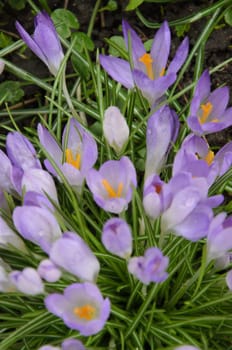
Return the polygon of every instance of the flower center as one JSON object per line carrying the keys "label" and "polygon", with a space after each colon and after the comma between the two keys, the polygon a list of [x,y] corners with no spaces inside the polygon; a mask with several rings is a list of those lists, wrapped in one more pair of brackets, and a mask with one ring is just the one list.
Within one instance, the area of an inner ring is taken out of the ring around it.
{"label": "flower center", "polygon": [[200,124],[204,124],[207,120],[208,117],[212,111],[213,107],[213,105],[209,102],[205,103],[207,104],[202,104],[201,106],[202,114],[200,118],[199,116],[199,120]]}
{"label": "flower center", "polygon": [[161,193],[162,187],[163,186],[156,184],[158,185],[154,185],[155,192],[159,194]]}
{"label": "flower center", "polygon": [[139,61],[143,63],[145,66],[147,74],[150,79],[154,80],[154,74],[152,65],[153,61],[153,60],[150,54],[146,53],[144,55],[139,58]]}
{"label": "flower center", "polygon": [[80,169],[81,155],[78,153],[77,152],[75,159],[73,156],[72,150],[70,149],[66,149],[65,152],[65,158],[67,163],[73,166],[77,169],[79,170]]}
{"label": "flower center", "polygon": [[80,307],[75,307],[73,311],[75,315],[82,319],[86,319],[84,320],[89,321],[91,320],[95,317],[96,313],[96,308],[88,304],[86,304]]}
{"label": "flower center", "polygon": [[116,198],[121,197],[121,196],[123,189],[123,184],[121,181],[119,184],[116,191],[115,190],[108,181],[109,180],[103,179],[102,182],[103,185],[108,194],[109,198]]}
{"label": "flower center", "polygon": [[209,150],[205,158],[204,159],[208,165],[211,165],[212,161],[213,163],[214,157],[214,152],[210,150]]}

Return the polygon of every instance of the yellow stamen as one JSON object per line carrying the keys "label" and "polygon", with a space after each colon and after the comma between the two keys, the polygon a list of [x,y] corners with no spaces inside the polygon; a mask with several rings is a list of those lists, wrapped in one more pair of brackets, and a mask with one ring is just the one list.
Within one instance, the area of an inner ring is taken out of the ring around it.
{"label": "yellow stamen", "polygon": [[213,105],[209,102],[205,103],[207,104],[203,104],[201,105],[202,113],[201,117],[199,117],[199,120],[200,124],[204,124],[207,120],[208,117],[212,111],[213,107]]}
{"label": "yellow stamen", "polygon": [[71,149],[66,149],[65,151],[65,155],[66,161],[67,163],[73,166],[77,169],[79,170],[80,168],[81,156],[78,152],[77,154],[75,159],[74,159]]}
{"label": "yellow stamen", "polygon": [[75,315],[82,319],[86,319],[84,320],[89,321],[91,320],[95,317],[96,313],[96,309],[92,306],[88,304],[87,304],[80,307],[75,307],[73,311]]}
{"label": "yellow stamen", "polygon": [[204,159],[208,165],[211,165],[212,161],[213,163],[214,157],[214,152],[210,150],[209,150],[205,158]]}
{"label": "yellow stamen", "polygon": [[139,58],[139,61],[143,63],[145,66],[147,74],[150,79],[154,80],[154,74],[152,65],[153,61],[153,60],[150,54],[146,53],[144,55]]}
{"label": "yellow stamen", "polygon": [[108,194],[109,198],[116,198],[121,197],[121,196],[123,189],[123,184],[124,183],[120,182],[116,191],[115,190],[106,179],[103,179],[102,182],[103,185]]}
{"label": "yellow stamen", "polygon": [[161,70],[160,74],[159,75],[160,77],[164,76],[165,72],[165,70],[164,66]]}

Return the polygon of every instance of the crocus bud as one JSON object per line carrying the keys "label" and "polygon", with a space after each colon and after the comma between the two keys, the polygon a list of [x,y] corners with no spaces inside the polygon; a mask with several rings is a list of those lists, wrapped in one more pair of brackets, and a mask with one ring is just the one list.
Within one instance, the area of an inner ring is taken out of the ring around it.
{"label": "crocus bud", "polygon": [[102,237],[102,242],[106,249],[110,252],[118,256],[123,258],[127,258],[131,255],[132,251],[132,237],[130,228],[128,224],[123,220],[119,218],[113,218],[108,220],[105,224],[103,228]]}
{"label": "crocus bud", "polygon": [[113,106],[107,108],[104,115],[103,126],[103,132],[106,139],[110,146],[114,149],[116,153],[120,153],[128,140],[129,134],[129,129],[125,119],[118,108]]}
{"label": "crocus bud", "polygon": [[11,271],[10,276],[11,282],[15,285],[18,290],[25,294],[31,295],[35,295],[40,294],[44,292],[44,287],[41,279],[38,273],[35,269],[31,268],[26,268],[22,271]]}
{"label": "crocus bud", "polygon": [[58,281],[61,276],[61,272],[57,267],[51,260],[47,259],[46,259],[42,261],[41,262],[39,265],[37,270],[40,276],[40,277],[49,282],[54,282]]}

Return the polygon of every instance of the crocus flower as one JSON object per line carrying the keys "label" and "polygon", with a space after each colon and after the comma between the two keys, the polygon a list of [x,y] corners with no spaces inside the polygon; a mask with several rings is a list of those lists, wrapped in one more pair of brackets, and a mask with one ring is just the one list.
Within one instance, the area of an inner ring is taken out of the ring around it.
{"label": "crocus flower", "polygon": [[85,242],[77,233],[69,232],[65,232],[62,237],[55,241],[50,251],[50,258],[58,267],[62,267],[67,271],[73,274],[82,280],[94,282],[96,279],[100,269],[99,263],[97,259]]}
{"label": "crocus flower", "polygon": [[232,248],[232,225],[231,220],[226,219],[226,214],[222,212],[216,216],[215,216],[210,225],[207,239],[207,243],[208,261],[210,261],[213,259],[217,259],[225,256]]}
{"label": "crocus flower", "polygon": [[0,74],[2,74],[2,72],[3,72],[5,67],[5,63],[0,59]]}
{"label": "crocus flower", "polygon": [[86,350],[86,349],[82,343],[81,341],[75,339],[69,338],[71,339],[66,339],[61,345],[61,349],[60,347],[56,347],[48,345],[42,346],[44,347],[39,348],[39,350]]}
{"label": "crocus flower", "polygon": [[106,162],[100,167],[99,172],[92,168],[89,172],[86,179],[89,187],[92,193],[97,204],[106,211],[108,211],[117,214],[128,208],[127,207],[132,198],[133,188],[136,188],[137,185],[136,174],[134,166],[128,157],[123,157],[118,161],[112,160]]}
{"label": "crocus flower", "polygon": [[55,209],[51,202],[49,200],[46,196],[36,192],[32,191],[29,191],[25,193],[23,200],[23,205],[28,206],[36,206],[41,207],[47,209],[51,210],[49,211],[54,211]]}
{"label": "crocus flower", "polygon": [[103,122],[103,129],[104,135],[106,139],[110,146],[114,149],[116,153],[120,153],[123,149],[124,146],[128,140],[129,134],[129,129],[125,119],[118,108],[114,106],[111,106],[105,110]]}
{"label": "crocus flower", "polygon": [[108,298],[104,299],[103,298],[97,286],[86,281],[85,283],[77,283],[70,285],[66,288],[63,295],[56,293],[48,295],[45,300],[45,305],[50,312],[63,319],[64,322],[68,327],[79,331],[81,335],[88,336],[98,333],[104,326],[110,314],[110,302]]}
{"label": "crocus flower", "polygon": [[16,287],[15,286],[12,282],[9,276],[11,269],[9,265],[7,264],[0,258],[0,292],[12,292],[16,291]]}
{"label": "crocus flower", "polygon": [[160,178],[158,175],[150,175],[145,182],[144,186],[143,197],[143,203],[144,209],[146,213],[151,219],[155,219],[159,217],[164,210],[165,206],[162,189],[164,183]]}
{"label": "crocus flower", "polygon": [[61,276],[62,273],[61,272],[58,268],[51,260],[47,259],[43,260],[42,260],[39,265],[37,271],[39,273],[40,277],[49,282],[55,282],[59,280]]}
{"label": "crocus flower", "polygon": [[0,216],[0,246],[2,247],[6,247],[13,246],[18,249],[25,252],[26,250],[24,243],[21,238],[17,236],[15,232],[10,228],[4,219]]}
{"label": "crocus flower", "polygon": [[200,350],[200,349],[190,345],[184,345],[176,347],[175,346],[174,350]]}
{"label": "crocus flower", "polygon": [[[38,133],[40,141],[43,146],[60,169],[70,184],[79,190],[81,187],[88,171],[93,167],[97,159],[97,145],[93,137],[81,127],[81,125],[73,118],[72,118],[69,125],[67,124],[64,130],[62,140],[62,147],[60,147],[54,138],[45,127],[39,124],[38,127]],[[47,159],[46,159],[44,163],[48,171],[59,178],[59,177],[56,171]]]}
{"label": "crocus flower", "polygon": [[24,238],[29,240],[38,245],[48,254],[50,250],[54,241],[61,237],[61,231],[58,223],[55,217],[48,209],[34,206],[26,206],[16,207],[13,213],[13,220],[14,224],[18,231]]}
{"label": "crocus flower", "polygon": [[52,74],[56,76],[64,56],[60,42],[56,31],[53,23],[51,19],[45,11],[39,13],[35,18],[34,22],[35,28],[34,35],[30,36],[21,25],[19,22],[16,22],[16,27],[22,39],[33,52],[37,56],[45,63]]}
{"label": "crocus flower", "polygon": [[157,248],[153,247],[147,249],[144,256],[137,257],[133,257],[129,260],[128,267],[129,272],[142,282],[147,285],[151,282],[159,283],[167,279],[168,275],[166,271],[169,262],[169,258],[163,255],[161,251]]}
{"label": "crocus flower", "polygon": [[119,218],[114,218],[107,220],[107,221],[104,225],[102,235],[102,240],[103,244],[108,251],[118,256],[126,259],[127,258],[131,255],[132,251],[132,237],[130,228],[128,224],[123,219]]}
{"label": "crocus flower", "polygon": [[122,59],[111,56],[100,55],[100,62],[103,67],[113,79],[119,82],[127,88],[133,88],[135,84],[138,86],[145,98],[147,98],[151,106],[152,106],[162,97],[169,86],[173,84],[176,79],[176,74],[186,59],[188,52],[188,39],[186,38],[179,47],[174,58],[167,69],[166,69],[170,48],[171,41],[170,38],[170,30],[167,22],[165,21],[157,32],[152,43],[151,53],[146,53],[144,46],[141,40],[134,30],[129,25],[126,21],[123,21],[123,33],[125,42],[128,49],[130,51],[128,36],[130,36],[132,59],[132,71],[129,62]]}
{"label": "crocus flower", "polygon": [[145,178],[155,173],[158,174],[164,164],[167,157],[167,154],[171,146],[175,141],[178,134],[179,126],[178,115],[177,117],[176,113],[167,106],[164,106],[157,111],[149,118],[147,123],[146,142],[147,153],[146,155],[145,174]]}
{"label": "crocus flower", "polygon": [[10,276],[11,282],[15,285],[18,290],[25,294],[31,295],[35,295],[40,294],[44,292],[44,287],[41,279],[38,273],[35,269],[31,268],[27,267],[29,268],[26,268],[22,271],[12,271],[9,276]]}
{"label": "crocus flower", "polygon": [[226,128],[232,124],[232,108],[226,109],[229,101],[229,88],[225,86],[216,89],[212,92],[210,92],[210,78],[208,70],[205,70],[197,83],[193,98],[191,103],[190,110],[190,115],[187,120],[188,125],[191,130],[196,134],[201,135],[205,135],[211,133],[220,131]]}
{"label": "crocus flower", "polygon": [[227,272],[226,277],[226,283],[229,289],[232,290],[232,270],[231,270]]}

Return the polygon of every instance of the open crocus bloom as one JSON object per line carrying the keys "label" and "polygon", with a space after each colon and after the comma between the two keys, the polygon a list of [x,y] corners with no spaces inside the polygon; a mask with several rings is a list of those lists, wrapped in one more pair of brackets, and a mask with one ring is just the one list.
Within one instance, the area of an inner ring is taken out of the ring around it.
{"label": "open crocus bloom", "polygon": [[[73,118],[72,118],[69,125],[67,124],[64,130],[62,140],[62,149],[58,144],[54,137],[50,134],[48,130],[40,124],[38,126],[38,133],[40,141],[43,146],[60,169],[70,184],[79,190],[80,190],[88,170],[93,167],[97,159],[97,145],[93,137],[83,129],[79,123]],[[48,171],[49,171],[54,175],[59,177],[56,171],[47,158],[44,163]]]}
{"label": "open crocus bloom", "polygon": [[21,25],[19,22],[16,22],[16,28],[20,35],[23,40],[34,53],[36,55],[46,64],[52,74],[56,76],[64,56],[60,42],[56,31],[53,23],[51,19],[47,13],[44,11],[38,14],[35,18],[34,22],[35,28],[34,35],[30,36]]}
{"label": "open crocus bloom", "polygon": [[100,168],[99,171],[92,169],[89,172],[86,179],[89,187],[92,193],[97,204],[106,211],[118,214],[127,208],[128,203],[130,202],[132,198],[133,188],[136,188],[137,184],[135,168],[130,159],[126,157],[122,157],[119,161],[114,160],[105,162]]}
{"label": "open crocus bloom", "polygon": [[152,106],[162,97],[169,86],[173,84],[176,79],[176,74],[186,59],[188,52],[188,39],[186,38],[179,47],[174,58],[171,62],[167,70],[166,69],[170,48],[171,41],[170,34],[170,30],[167,22],[165,21],[157,32],[152,43],[151,53],[146,53],[144,46],[141,40],[134,30],[129,25],[126,21],[123,21],[123,33],[125,42],[128,50],[130,50],[128,37],[130,37],[133,68],[132,71],[129,62],[122,59],[111,56],[100,55],[100,63],[113,79],[119,82],[127,88],[133,88],[136,84],[142,92],[145,98],[147,98],[151,106]]}
{"label": "open crocus bloom", "polygon": [[208,70],[205,70],[197,83],[193,98],[191,103],[190,110],[190,115],[187,120],[188,125],[191,130],[196,134],[200,135],[204,135],[220,131],[226,128],[232,124],[232,108],[226,109],[229,101],[229,89],[227,86],[218,88],[212,92],[210,92],[210,78]]}
{"label": "open crocus bloom", "polygon": [[84,350],[86,349],[82,343],[81,341],[75,339],[69,338],[71,339],[66,339],[61,345],[61,349],[60,347],[56,347],[48,345],[46,345],[38,349],[39,350]]}
{"label": "open crocus bloom", "polygon": [[84,283],[76,283],[68,286],[64,291],[64,295],[56,293],[48,295],[45,300],[45,305],[50,312],[63,319],[65,324],[72,329],[78,330],[82,335],[87,336],[98,333],[104,326],[110,314],[110,302],[108,298],[104,299],[96,285],[86,282]]}

